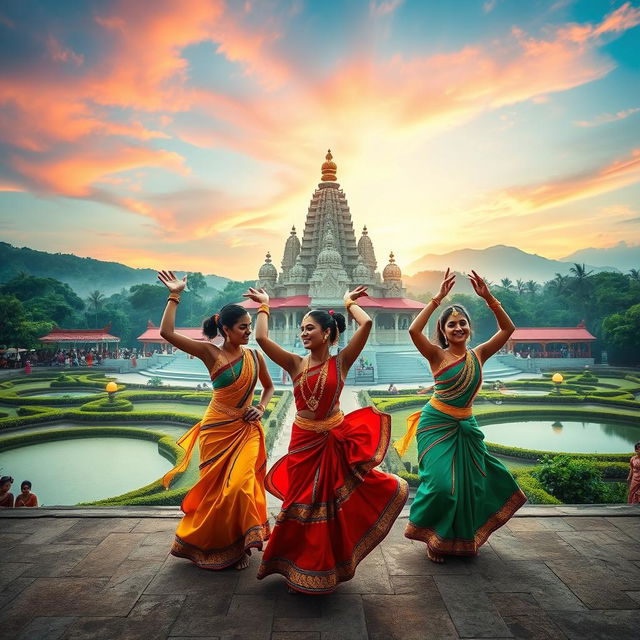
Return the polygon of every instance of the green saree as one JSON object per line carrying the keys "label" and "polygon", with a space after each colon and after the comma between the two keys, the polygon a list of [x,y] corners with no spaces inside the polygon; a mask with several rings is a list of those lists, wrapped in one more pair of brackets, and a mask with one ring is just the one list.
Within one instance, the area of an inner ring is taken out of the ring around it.
{"label": "green saree", "polygon": [[496,458],[489,454],[484,443],[484,436],[472,414],[472,402],[482,383],[482,367],[475,353],[470,349],[461,359],[436,372],[433,397],[421,411],[409,417],[409,429],[407,435],[394,446],[403,454],[413,434],[417,435],[420,483],[411,507],[409,521],[405,533],[406,537],[425,542],[432,551],[438,554],[474,555],[493,531],[503,525],[527,500],[508,471]]}

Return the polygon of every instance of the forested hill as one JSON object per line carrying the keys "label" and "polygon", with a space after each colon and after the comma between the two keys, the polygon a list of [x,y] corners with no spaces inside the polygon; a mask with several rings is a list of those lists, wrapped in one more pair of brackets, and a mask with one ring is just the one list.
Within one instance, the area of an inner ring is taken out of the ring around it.
{"label": "forested hill", "polygon": [[[71,254],[49,253],[24,247],[18,248],[4,242],[0,242],[0,283],[6,282],[21,272],[40,277],[49,277],[68,284],[79,296],[84,297],[92,291],[99,290],[106,296],[137,284],[152,284],[156,282],[156,270],[133,268],[119,263],[102,261],[91,258],[82,258]],[[219,291],[223,290],[230,279],[215,275],[206,275],[207,287]]]}

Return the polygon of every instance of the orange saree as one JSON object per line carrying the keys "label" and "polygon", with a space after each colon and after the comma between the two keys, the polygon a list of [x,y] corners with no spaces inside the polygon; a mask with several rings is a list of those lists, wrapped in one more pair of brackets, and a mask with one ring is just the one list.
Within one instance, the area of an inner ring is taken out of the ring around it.
{"label": "orange saree", "polygon": [[251,402],[258,375],[258,360],[254,351],[246,349],[237,361],[221,366],[216,366],[212,372],[213,395],[203,419],[182,436],[178,443],[187,453],[183,461],[163,477],[163,485],[168,487],[173,477],[187,468],[196,441],[200,452],[200,478],[183,500],[182,509],[185,515],[178,526],[171,551],[174,556],[187,558],[201,568],[216,570],[236,564],[252,548],[261,549],[269,534],[264,483],[266,467],[266,454],[263,431],[259,422],[246,422],[241,419]]}

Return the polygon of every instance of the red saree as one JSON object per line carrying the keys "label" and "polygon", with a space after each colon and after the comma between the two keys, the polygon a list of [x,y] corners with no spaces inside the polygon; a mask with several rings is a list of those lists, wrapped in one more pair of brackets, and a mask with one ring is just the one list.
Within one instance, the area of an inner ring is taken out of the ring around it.
{"label": "red saree", "polygon": [[[400,478],[374,469],[384,458],[390,439],[390,416],[369,407],[357,410],[347,415],[334,411],[343,386],[338,358],[332,357],[329,362],[327,378],[313,420],[295,417],[288,454],[273,466],[266,479],[266,489],[284,502],[268,544],[257,577],[261,579],[273,573],[282,574],[290,588],[309,594],[331,593],[339,583],[351,579],[359,562],[386,536],[407,499],[409,486]],[[294,392],[298,411],[309,409],[302,395],[300,375],[294,382]],[[307,380],[313,389],[322,366],[310,369]]]}

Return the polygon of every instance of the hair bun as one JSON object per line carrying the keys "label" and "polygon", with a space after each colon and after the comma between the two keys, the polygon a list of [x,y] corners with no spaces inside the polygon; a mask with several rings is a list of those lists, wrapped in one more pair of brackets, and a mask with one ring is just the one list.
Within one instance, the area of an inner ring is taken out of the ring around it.
{"label": "hair bun", "polygon": [[345,316],[341,313],[333,313],[332,315],[333,319],[336,324],[339,333],[342,334],[346,329],[346,320]]}

